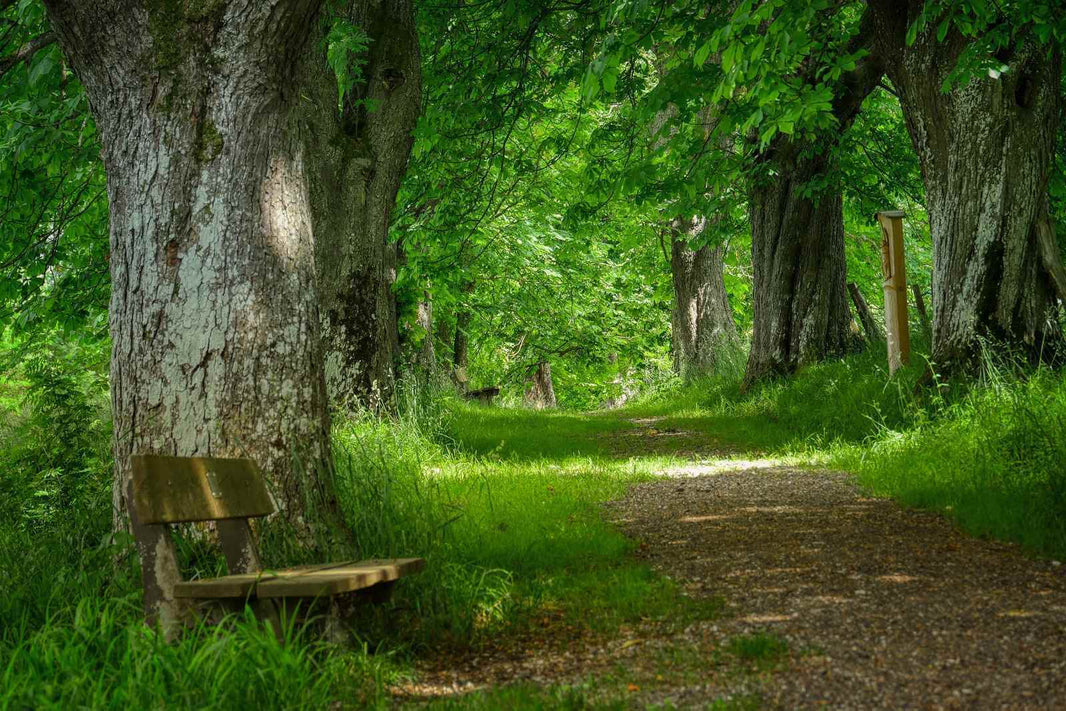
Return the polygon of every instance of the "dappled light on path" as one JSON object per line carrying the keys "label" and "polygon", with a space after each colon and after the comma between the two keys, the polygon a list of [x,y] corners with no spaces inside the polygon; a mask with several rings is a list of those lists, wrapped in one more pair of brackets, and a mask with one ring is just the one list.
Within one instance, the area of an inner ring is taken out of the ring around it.
{"label": "dappled light on path", "polygon": [[[1056,562],[1029,559],[1016,546],[966,537],[939,514],[904,509],[892,501],[864,497],[847,474],[776,466],[746,467],[692,476],[692,469],[719,463],[700,464],[664,472],[671,479],[636,486],[625,500],[609,505],[610,517],[642,543],[638,554],[664,573],[683,583],[690,594],[723,596],[732,615],[701,630],[709,641],[741,633],[768,632],[786,639],[794,652],[786,669],[761,680],[758,691],[773,707],[893,708],[912,707],[1021,708],[1066,707],[1066,576]],[[678,703],[688,698],[679,690]]]}

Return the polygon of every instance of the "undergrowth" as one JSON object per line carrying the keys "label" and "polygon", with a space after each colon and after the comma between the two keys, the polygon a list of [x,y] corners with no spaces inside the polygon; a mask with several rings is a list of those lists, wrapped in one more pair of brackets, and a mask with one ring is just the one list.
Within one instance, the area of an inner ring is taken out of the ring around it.
{"label": "undergrowth", "polygon": [[[335,554],[350,559],[421,555],[428,561],[423,573],[401,582],[389,605],[361,607],[349,621],[352,643],[342,646],[324,642],[299,623],[287,630],[284,645],[247,615],[228,618],[218,627],[198,626],[169,646],[142,624],[139,568],[128,536],[112,534],[105,361],[86,363],[87,353],[76,348],[9,371],[5,396],[0,544],[0,708],[147,707],[244,708],[360,707],[388,704],[388,688],[409,678],[414,661],[424,655],[454,654],[543,633],[545,620],[566,633],[611,634],[621,625],[651,619],[669,625],[718,614],[717,603],[691,601],[677,586],[627,557],[632,544],[601,518],[600,502],[621,496],[630,483],[650,478],[661,461],[632,462],[605,457],[601,433],[627,425],[601,422],[585,426],[575,415],[518,413],[466,405],[439,393],[404,392],[398,416],[386,420],[366,415],[334,424],[337,498],[347,533],[301,547],[281,517],[261,523],[259,534],[263,563],[270,568]],[[185,576],[212,576],[225,571],[221,557],[205,529],[182,525],[176,533]]]}
{"label": "undergrowth", "polygon": [[[1066,377],[1054,371],[1025,372],[1008,362],[987,361],[981,380],[915,387],[922,370],[914,366],[889,379],[877,352],[805,369],[794,378],[740,393],[738,368],[722,377],[664,389],[618,412],[586,414],[484,408],[416,389],[404,392],[398,416],[388,419],[363,416],[335,423],[334,442],[339,513],[345,531],[307,549],[278,518],[259,527],[264,563],[270,568],[333,554],[351,559],[421,555],[428,563],[424,572],[401,582],[389,605],[362,607],[349,621],[353,644],[326,644],[299,621],[287,629],[284,645],[247,615],[231,617],[219,626],[198,626],[168,646],[142,624],[138,565],[128,537],[112,533],[104,352],[56,342],[9,371],[0,394],[0,581],[0,707],[268,707],[372,706],[392,703],[388,688],[406,681],[417,658],[448,655],[555,635],[610,635],[639,620],[679,626],[718,615],[719,601],[695,601],[628,555],[633,544],[604,520],[599,506],[678,460],[654,454],[630,419],[655,416],[654,428],[703,432],[718,447],[744,455],[788,456],[857,472],[863,484],[876,493],[947,512],[972,533],[1019,541],[1037,554],[1066,554]],[[471,696],[461,704],[583,705],[601,697],[596,689],[514,689]],[[185,575],[212,575],[223,571],[221,557],[204,530],[185,527],[178,534]],[[738,642],[731,655],[756,660],[783,657],[772,639]],[[629,436],[631,451],[619,453],[619,438]],[[689,438],[656,438],[688,447]]]}

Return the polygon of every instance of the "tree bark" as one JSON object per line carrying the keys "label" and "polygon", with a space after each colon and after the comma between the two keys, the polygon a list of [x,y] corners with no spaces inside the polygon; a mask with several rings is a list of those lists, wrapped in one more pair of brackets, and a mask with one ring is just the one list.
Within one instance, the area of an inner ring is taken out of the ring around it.
{"label": "tree bark", "polygon": [[457,312],[455,334],[453,348],[453,377],[460,390],[465,393],[469,387],[469,381],[467,372],[469,357],[469,329],[472,319],[472,315],[468,308],[464,306]]}
{"label": "tree bark", "polygon": [[1039,45],[1031,35],[1019,38],[1013,48],[997,53],[1009,70],[994,78],[985,74],[951,86],[947,94],[941,90],[969,42],[952,28],[942,42],[936,39],[937,18],[909,47],[905,41],[907,28],[921,10],[922,1],[894,2],[879,0],[869,3],[876,13],[879,51],[885,58],[889,77],[897,88],[909,133],[921,163],[934,249],[932,289],[933,360],[942,372],[971,370],[977,364],[982,339],[1001,343],[1035,360],[1057,361],[1063,354],[1062,335],[1057,316],[1055,264],[1048,265],[1041,252],[1041,232],[1050,224],[1047,187],[1059,114],[1061,55],[1059,50]]}
{"label": "tree bark", "polygon": [[916,283],[912,283],[911,288],[914,300],[915,308],[918,315],[924,337],[928,338],[931,334],[931,323],[925,303],[924,296],[920,286]]}
{"label": "tree bark", "polygon": [[[832,150],[840,133],[852,123],[866,97],[878,85],[884,70],[878,56],[870,54],[859,61],[855,69],[843,76],[836,87],[832,110],[838,126],[838,134],[821,138],[820,143],[794,140],[780,135],[759,158],[767,171],[754,181],[750,202],[752,237],[754,306],[752,343],[743,386],[745,390],[759,380],[792,373],[802,366],[845,353],[862,345],[851,331],[851,317],[846,291],[842,188],[834,182]],[[851,51],[862,49],[870,42],[872,16],[866,11]],[[813,197],[807,191],[816,184],[829,186]]]}
{"label": "tree bark", "polygon": [[671,268],[675,298],[672,319],[672,330],[675,370],[687,381],[699,376],[714,373],[740,343],[724,283],[724,245],[705,245],[696,250],[689,248],[688,239],[701,233],[708,226],[706,218],[695,218],[690,220],[676,219],[671,224]]}
{"label": "tree bark", "polygon": [[[100,133],[110,206],[111,278],[110,330],[115,469],[114,501],[117,526],[125,526],[132,453],[186,456],[247,456],[256,460],[269,478],[279,510],[300,529],[307,526],[306,496],[314,492],[332,501],[329,433],[304,145],[296,119],[301,61],[306,55],[320,3],[313,0],[279,0],[261,3],[148,4],[100,0],[48,0],[45,5],[61,46],[86,89]],[[176,571],[173,549],[154,531],[139,541],[142,562]],[[173,600],[146,589],[150,617],[173,615]]]}
{"label": "tree bark", "polygon": [[871,343],[881,342],[885,341],[885,337],[884,328],[879,326],[874,318],[867,302],[858,287],[854,282],[847,282],[847,288],[854,304],[867,339]]}
{"label": "tree bark", "polygon": [[367,33],[370,41],[362,70],[365,80],[348,92],[338,110],[338,87],[332,70],[326,63],[324,45],[318,52],[311,101],[304,104],[313,166],[311,185],[326,355],[326,375],[331,401],[344,412],[366,405],[374,409],[391,406],[399,348],[396,303],[392,288],[396,277],[397,247],[388,241],[391,216],[410,153],[421,100],[420,56],[411,0],[352,0],[347,8],[348,18]]}
{"label": "tree bark", "polygon": [[422,300],[418,302],[417,313],[417,325],[423,333],[423,338],[417,358],[418,365],[426,375],[432,377],[436,371],[436,357],[434,340],[433,309],[431,297],[428,291],[424,291]]}
{"label": "tree bark", "polygon": [[809,155],[797,147],[789,146],[784,152],[792,155],[775,161],[775,177],[756,184],[751,194],[751,208],[754,310],[752,343],[745,375],[745,388],[762,379],[791,374],[800,367],[849,352],[856,345],[850,329],[851,313],[847,303],[842,191],[839,186],[829,188],[820,196],[809,197],[804,194],[804,187],[827,176],[829,158],[823,154]]}
{"label": "tree bark", "polygon": [[525,396],[526,404],[537,409],[554,408],[557,404],[552,377],[550,364],[546,361],[540,361],[533,372]]}

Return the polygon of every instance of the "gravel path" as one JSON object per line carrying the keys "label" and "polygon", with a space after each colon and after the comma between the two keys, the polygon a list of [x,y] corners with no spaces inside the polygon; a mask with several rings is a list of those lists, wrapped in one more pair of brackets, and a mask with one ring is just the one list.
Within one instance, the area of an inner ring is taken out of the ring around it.
{"label": "gravel path", "polygon": [[[940,515],[903,509],[890,500],[864,498],[849,475],[758,464],[736,472],[695,465],[673,472],[673,479],[636,486],[625,499],[610,505],[608,515],[642,543],[639,554],[659,570],[683,583],[691,594],[724,597],[731,613],[704,632],[717,638],[761,630],[786,638],[793,653],[782,671],[761,677],[756,691],[770,708],[1066,708],[1066,566],[1027,558],[1015,546],[973,539],[959,532]],[[705,688],[677,689],[669,698],[680,707],[699,706],[722,690]]]}

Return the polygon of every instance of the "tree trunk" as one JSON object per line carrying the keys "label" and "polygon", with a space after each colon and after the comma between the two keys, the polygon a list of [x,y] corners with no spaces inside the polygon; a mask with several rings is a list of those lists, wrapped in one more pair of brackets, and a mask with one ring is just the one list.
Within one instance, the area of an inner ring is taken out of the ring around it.
{"label": "tree trunk", "polygon": [[422,300],[418,302],[417,313],[417,325],[423,333],[423,338],[417,358],[418,365],[425,374],[432,377],[436,370],[436,359],[434,339],[433,316],[433,309],[431,297],[428,291],[424,291]]}
{"label": "tree trunk", "polygon": [[553,384],[550,363],[541,360],[537,365],[531,377],[528,389],[525,395],[526,404],[537,409],[553,408],[557,405]]}
{"label": "tree trunk", "polygon": [[1032,35],[1018,38],[1013,49],[1000,51],[997,58],[1009,68],[996,78],[983,74],[945,92],[941,90],[969,41],[952,29],[943,41],[936,41],[937,20],[908,47],[905,41],[907,28],[921,10],[922,2],[897,3],[879,0],[870,4],[877,14],[880,51],[886,60],[888,73],[898,90],[908,129],[922,167],[934,253],[932,288],[933,360],[943,372],[975,368],[982,338],[1008,345],[1032,359],[1057,360],[1063,353],[1055,293],[1054,264],[1049,268],[1041,254],[1040,233],[1049,222],[1048,181],[1058,120],[1061,61],[1060,51],[1038,45]]}
{"label": "tree trunk", "polygon": [[705,245],[696,250],[689,248],[688,238],[697,235],[706,228],[707,220],[702,217],[689,220],[675,219],[671,225],[672,244],[671,263],[675,300],[672,318],[672,329],[675,369],[686,381],[699,376],[713,373],[729,356],[738,345],[738,337],[723,278],[725,247]]}
{"label": "tree trunk", "polygon": [[885,329],[877,323],[873,316],[868,304],[858,287],[854,282],[847,282],[847,288],[854,304],[867,339],[870,343],[885,342]]}
{"label": "tree trunk", "polygon": [[[251,4],[201,3],[196,10],[177,4],[131,4],[115,0],[50,0],[45,4],[61,45],[87,91],[100,134],[110,203],[111,277],[110,331],[115,470],[114,500],[117,525],[125,526],[132,453],[190,456],[246,456],[257,460],[270,481],[279,510],[294,524],[305,529],[308,493],[331,498],[329,433],[304,147],[294,118],[301,93],[298,62],[305,57],[320,3],[306,0]],[[142,562],[176,571],[173,549],[152,526],[139,543]],[[173,600],[146,589],[150,617],[173,615]]]}
{"label": "tree trunk", "polygon": [[915,308],[918,315],[922,330],[923,336],[927,338],[931,336],[931,322],[926,307],[923,293],[921,287],[916,283],[912,283],[911,288],[914,300]]}
{"label": "tree trunk", "polygon": [[790,374],[800,367],[834,356],[842,356],[856,346],[850,327],[851,316],[847,301],[842,192],[839,186],[829,188],[820,196],[806,197],[804,187],[827,177],[828,159],[823,155],[811,156],[789,145],[783,152],[792,156],[775,161],[776,176],[756,184],[751,195],[752,248],[754,305],[752,342],[745,377],[745,388],[761,379]]}
{"label": "tree trunk", "polygon": [[469,336],[468,331],[472,318],[469,309],[461,306],[456,318],[456,328],[453,347],[453,376],[461,391],[465,393],[468,389],[469,383],[467,372],[469,356]]}
{"label": "tree trunk", "polygon": [[[754,181],[750,202],[752,234],[754,313],[752,342],[743,387],[747,388],[760,379],[793,373],[799,367],[848,352],[862,345],[852,330],[846,291],[842,189],[833,179],[832,151],[840,133],[820,138],[820,144],[796,141],[780,135],[759,159],[771,170]],[[885,70],[877,54],[866,54],[851,71],[843,75],[835,88],[832,110],[840,132],[850,126],[866,97],[878,84]],[[867,10],[848,52],[869,49],[873,18]],[[812,197],[807,191],[818,185],[828,186]]]}
{"label": "tree trunk", "polygon": [[326,353],[326,375],[331,401],[344,411],[364,405],[374,409],[391,404],[399,348],[396,303],[392,289],[396,272],[396,246],[387,241],[391,216],[413,143],[412,133],[420,111],[421,81],[418,42],[410,0],[351,0],[347,17],[366,32],[370,40],[362,70],[365,81],[347,93],[339,110],[337,81],[325,58],[325,47],[320,48],[312,82],[315,88],[304,111],[314,168],[311,185]]}

